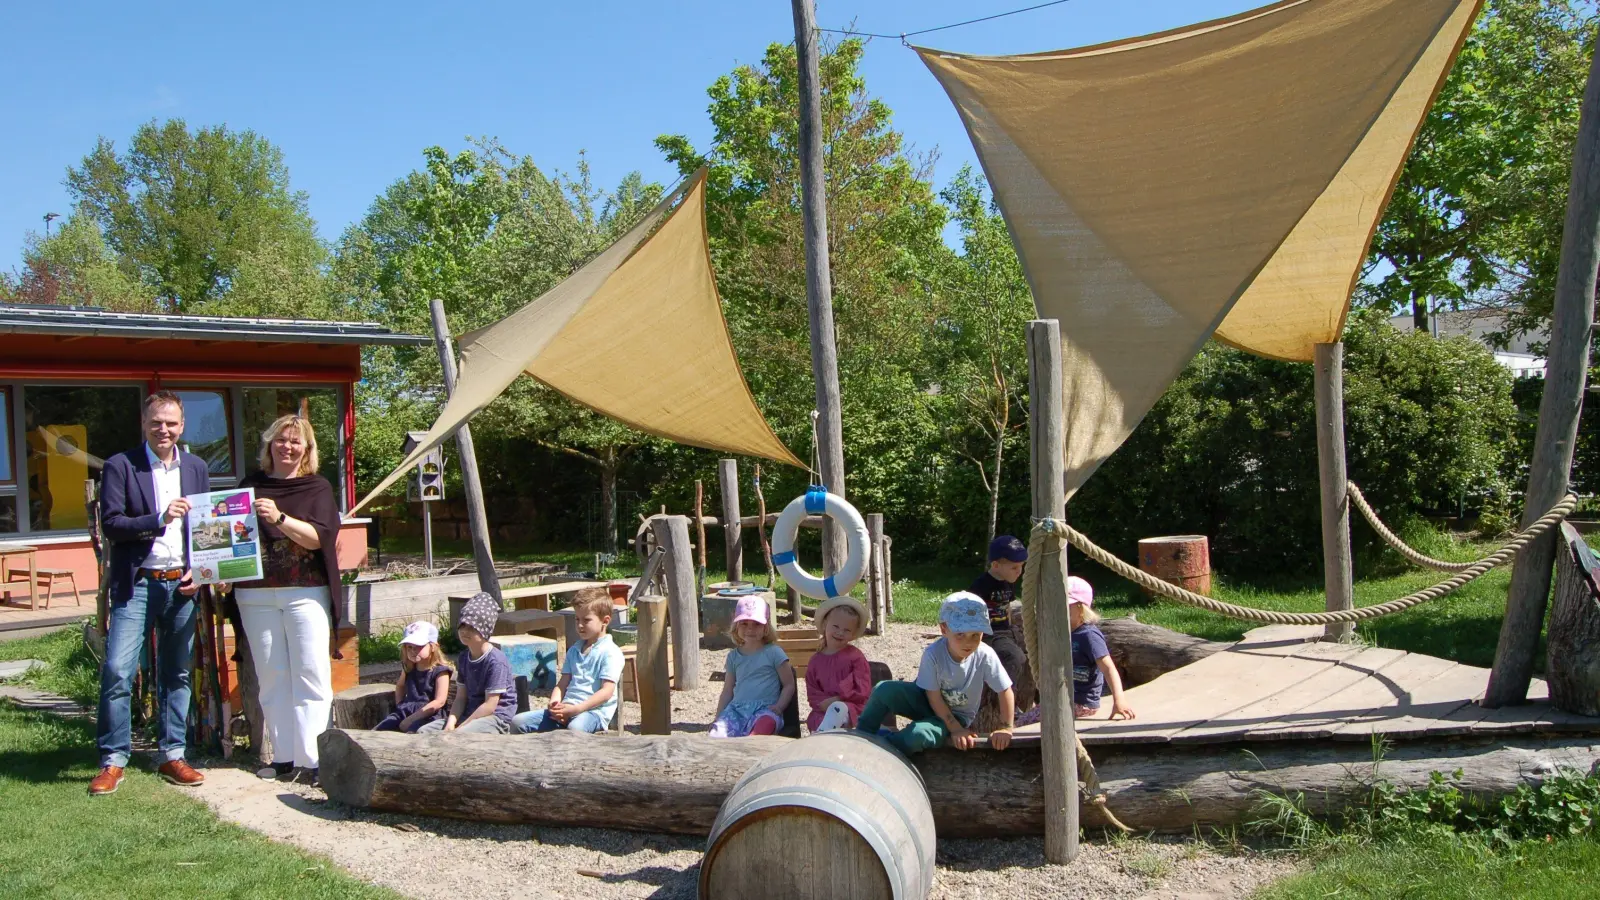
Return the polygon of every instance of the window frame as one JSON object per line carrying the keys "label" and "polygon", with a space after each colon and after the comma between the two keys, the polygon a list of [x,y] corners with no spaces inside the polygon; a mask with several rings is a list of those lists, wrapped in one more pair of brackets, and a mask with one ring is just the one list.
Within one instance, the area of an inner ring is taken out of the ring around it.
{"label": "window frame", "polygon": [[225,475],[209,473],[209,490],[220,490],[236,487],[243,477],[245,463],[240,454],[242,423],[241,385],[233,383],[173,381],[163,381],[159,388],[177,393],[186,392],[210,392],[222,395],[224,402],[232,467],[231,473]]}
{"label": "window frame", "polygon": [[[4,386],[12,389],[15,409],[13,416],[13,446],[17,460],[25,462],[27,449],[25,421],[27,392],[30,387],[45,388],[133,388],[138,392],[135,408],[136,416],[142,420],[142,403],[148,392],[148,382],[127,378],[85,379],[81,378],[47,378],[11,379]],[[18,530],[13,537],[27,536],[40,538],[67,537],[87,534],[87,529],[35,529],[32,517],[32,504],[19,473],[16,484]],[[135,436],[142,441],[142,436]]]}

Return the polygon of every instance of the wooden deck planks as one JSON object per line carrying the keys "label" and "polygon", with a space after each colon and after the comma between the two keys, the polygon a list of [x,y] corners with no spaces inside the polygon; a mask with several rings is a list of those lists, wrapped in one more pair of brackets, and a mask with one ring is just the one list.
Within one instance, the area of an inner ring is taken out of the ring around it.
{"label": "wooden deck planks", "polygon": [[[1127,698],[1140,717],[1132,721],[1111,721],[1105,718],[1079,720],[1076,727],[1086,746],[1155,743],[1191,744],[1319,739],[1368,740],[1375,732],[1393,739],[1558,732],[1600,733],[1600,719],[1577,716],[1549,707],[1545,683],[1535,680],[1527,704],[1491,710],[1477,706],[1489,671],[1441,659],[1392,649],[1305,641],[1321,630],[1290,626],[1270,626],[1252,631],[1238,645],[1127,691]],[[1017,729],[1020,745],[1037,739],[1037,726]]]}

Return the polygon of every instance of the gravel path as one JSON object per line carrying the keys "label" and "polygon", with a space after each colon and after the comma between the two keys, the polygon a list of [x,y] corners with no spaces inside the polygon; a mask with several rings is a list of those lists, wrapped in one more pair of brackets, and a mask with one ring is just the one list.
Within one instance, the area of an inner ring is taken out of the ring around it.
{"label": "gravel path", "polygon": [[[357,876],[422,900],[457,900],[462,894],[462,880],[448,873],[472,872],[470,894],[486,898],[537,896],[599,900],[614,898],[694,898],[703,839],[608,830],[491,825],[353,810],[329,802],[318,788],[261,781],[242,769],[210,769],[207,784],[196,793],[224,818],[328,857]],[[1293,870],[1293,859],[1243,851],[1229,852],[1186,838],[1095,840],[1085,842],[1079,859],[1070,866],[1042,865],[1042,839],[940,840],[934,897],[1081,898],[1088,900],[1204,900],[1241,897]],[[708,729],[722,685],[709,676],[721,671],[726,651],[702,652],[702,688],[672,694],[674,730],[699,733]],[[887,663],[897,678],[912,678],[923,648],[938,634],[927,626],[892,625],[887,634],[857,643],[870,659]],[[630,703],[625,711],[630,730],[637,730],[638,707]],[[801,715],[807,713],[801,685]]]}

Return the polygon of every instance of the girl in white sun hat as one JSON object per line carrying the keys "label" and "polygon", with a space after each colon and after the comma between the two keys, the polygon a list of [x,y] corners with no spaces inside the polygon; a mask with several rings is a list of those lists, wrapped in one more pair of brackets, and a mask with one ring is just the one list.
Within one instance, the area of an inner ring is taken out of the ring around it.
{"label": "girl in white sun hat", "polygon": [[374,730],[395,730],[411,733],[441,715],[445,707],[454,670],[445,659],[438,641],[439,631],[432,622],[420,620],[407,625],[401,640],[402,672],[395,686],[395,710],[378,723]]}
{"label": "girl in white sun hat", "polygon": [[867,611],[862,603],[850,596],[838,596],[822,602],[813,617],[823,642],[821,650],[812,657],[806,668],[807,702],[811,710],[805,723],[811,734],[854,726],[871,692],[872,684],[867,658],[852,642],[861,634],[867,619]]}

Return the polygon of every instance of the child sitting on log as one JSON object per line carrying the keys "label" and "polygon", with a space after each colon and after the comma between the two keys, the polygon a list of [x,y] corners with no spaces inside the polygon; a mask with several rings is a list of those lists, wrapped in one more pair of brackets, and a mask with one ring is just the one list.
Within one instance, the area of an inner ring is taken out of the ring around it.
{"label": "child sitting on log", "polygon": [[865,606],[851,596],[829,598],[818,606],[814,619],[822,638],[822,647],[810,660],[806,668],[807,701],[810,711],[806,721],[808,730],[813,733],[847,728],[855,724],[873,688],[867,657],[851,643],[859,636],[867,617]]}
{"label": "child sitting on log", "polygon": [[[1019,624],[1011,622],[1010,609],[1012,602],[1018,598],[1017,584],[1027,559],[1027,548],[1020,539],[1010,535],[999,535],[991,541],[987,552],[988,568],[968,587],[968,591],[986,603],[991,629],[983,642],[994,650],[1014,685],[1021,681],[1028,662]],[[1025,706],[1032,703],[1031,690],[1028,696],[1016,698]]]}
{"label": "child sitting on log", "polygon": [[1093,588],[1085,579],[1070,575],[1067,581],[1071,628],[1071,651],[1073,664],[1074,718],[1093,717],[1098,712],[1103,689],[1109,685],[1113,700],[1111,719],[1134,719],[1135,713],[1125,700],[1120,675],[1110,655],[1105,635],[1097,625],[1100,617],[1093,609]]}
{"label": "child sitting on log", "polygon": [[968,729],[979,709],[985,684],[1000,697],[1003,726],[990,733],[989,746],[997,751],[1009,747],[1015,702],[1011,681],[993,648],[982,641],[991,631],[989,611],[983,600],[968,592],[957,592],[944,599],[940,611],[941,638],[924,650],[915,682],[887,681],[877,684],[857,723],[857,730],[875,735],[891,713],[912,719],[910,725],[885,737],[904,753],[915,753],[946,744],[962,751],[976,746],[976,735]]}
{"label": "child sitting on log", "polygon": [[753,595],[738,599],[732,623],[736,646],[728,651],[725,666],[726,675],[710,737],[723,738],[774,734],[784,725],[783,712],[796,693],[795,676],[786,654],[777,643],[777,633],[770,621],[769,609],[763,596]]}
{"label": "child sitting on log", "polygon": [[553,688],[547,708],[518,714],[512,720],[512,733],[547,732],[562,728],[589,733],[599,733],[609,727],[617,709],[617,688],[624,666],[624,655],[608,632],[613,610],[611,597],[604,590],[582,593],[573,606],[576,628],[580,641],[568,649],[557,685]]}
{"label": "child sitting on log", "polygon": [[386,730],[413,733],[442,714],[446,705],[453,669],[445,660],[438,641],[438,627],[427,621],[416,621],[407,626],[400,641],[402,656],[402,671],[395,687],[395,709],[375,726],[375,730]]}
{"label": "child sitting on log", "polygon": [[510,723],[516,708],[516,694],[511,666],[503,651],[489,642],[500,612],[500,605],[491,594],[480,592],[465,604],[456,632],[465,649],[458,658],[459,687],[448,715],[421,727],[418,733],[463,732],[504,734],[510,731]]}

